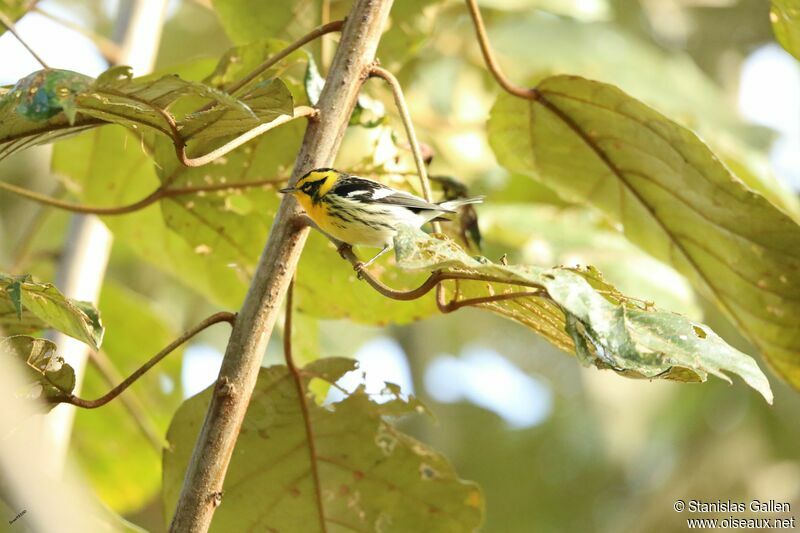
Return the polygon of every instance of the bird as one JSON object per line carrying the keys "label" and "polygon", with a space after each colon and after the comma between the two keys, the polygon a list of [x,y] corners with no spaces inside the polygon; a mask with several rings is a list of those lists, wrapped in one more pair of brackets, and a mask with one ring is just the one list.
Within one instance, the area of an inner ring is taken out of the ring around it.
{"label": "bird", "polygon": [[430,221],[449,219],[456,214],[456,209],[464,205],[475,204],[484,201],[481,196],[431,203],[415,195],[389,187],[375,180],[353,175],[331,168],[317,168],[306,173],[294,185],[281,189],[281,193],[294,195],[309,217],[323,233],[345,244],[382,248],[380,252],[367,262],[360,264],[361,269],[367,267],[393,247],[394,237],[402,225],[417,228]]}

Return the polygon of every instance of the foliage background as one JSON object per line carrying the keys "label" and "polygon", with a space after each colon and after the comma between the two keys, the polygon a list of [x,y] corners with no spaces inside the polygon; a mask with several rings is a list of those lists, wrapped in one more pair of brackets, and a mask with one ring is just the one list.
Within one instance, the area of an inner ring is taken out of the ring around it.
{"label": "foliage background", "polygon": [[[377,325],[366,316],[323,320],[300,313],[296,344],[309,354],[358,356],[373,379],[399,382],[431,408],[438,422],[421,418],[408,421],[404,428],[450,457],[461,477],[479,482],[487,498],[486,531],[565,531],[682,531],[685,526],[672,509],[674,499],[728,500],[773,499],[800,506],[800,461],[797,450],[799,397],[773,375],[774,408],[738,382],[733,388],[715,379],[702,386],[625,380],[610,373],[583,368],[529,332],[490,314],[468,309],[422,322],[408,322],[419,311],[394,301],[386,315],[403,324]],[[791,57],[776,46],[769,22],[769,5],[761,0],[595,0],[589,1],[489,0],[482,2],[495,48],[512,79],[533,81],[553,73],[574,73],[612,83],[699,132],[739,173],[751,173],[770,185],[765,188],[791,205],[800,182],[800,165],[792,166],[779,147],[792,139],[737,117],[737,102],[744,102],[746,60],[768,51],[783,64]],[[435,149],[431,172],[458,176],[489,200],[479,211],[488,254],[547,265],[574,262],[597,264],[622,290],[703,320],[743,352],[755,353],[728,322],[675,272],[638,251],[595,213],[567,204],[526,177],[509,174],[497,165],[486,140],[485,121],[498,89],[484,69],[462,2],[414,2],[425,9],[402,34],[401,45],[384,53],[403,82],[421,138]],[[241,295],[226,289],[231,273],[206,272],[204,260],[168,266],[143,254],[132,235],[116,242],[100,305],[108,331],[105,350],[123,374],[222,303],[235,309]],[[161,454],[118,404],[78,414],[71,456],[105,503],[138,524],[157,532],[165,527],[160,501]],[[207,332],[133,388],[151,423],[162,436],[181,400],[211,382],[227,337],[223,328]],[[54,211],[41,220],[37,206],[0,193],[0,270],[32,272],[41,279],[53,279],[68,216]],[[158,60],[157,70],[185,69],[188,60],[221,56],[233,43],[205,2],[173,1]],[[51,149],[45,146],[0,163],[1,179],[47,192],[71,183],[50,173]],[[40,7],[110,37],[117,2],[47,0]],[[58,40],[35,38],[35,13],[19,25],[40,53],[55,66],[96,74],[103,66],[102,59],[57,57]],[[1,38],[4,84],[35,69],[6,34]],[[381,129],[352,131],[340,156],[340,167],[359,165],[364,141],[374,142]],[[339,258],[310,251],[300,270],[298,305],[303,309],[303,279]],[[310,10],[276,36],[296,35],[295,26],[314,26],[318,12]],[[83,393],[90,398],[106,387],[90,368]],[[317,314],[338,315],[334,302],[351,289],[343,286]],[[280,338],[275,335],[264,364],[280,362]],[[749,98],[757,103],[779,97],[777,84]],[[367,92],[390,105],[390,96],[372,81]],[[15,265],[21,242],[28,246],[26,265]],[[771,154],[783,185],[777,185],[767,157]],[[29,243],[27,230],[37,219],[42,223]],[[799,64],[789,63],[797,84]],[[238,44],[253,36],[232,34]]]}

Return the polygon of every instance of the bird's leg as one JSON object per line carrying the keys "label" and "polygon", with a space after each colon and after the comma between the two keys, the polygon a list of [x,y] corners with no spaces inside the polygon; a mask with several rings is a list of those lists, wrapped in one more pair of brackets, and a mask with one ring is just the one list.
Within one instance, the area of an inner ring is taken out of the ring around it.
{"label": "bird's leg", "polygon": [[351,245],[335,239],[331,237],[331,241],[337,246],[337,251],[342,259],[348,260],[348,254],[353,254]]}
{"label": "bird's leg", "polygon": [[383,255],[388,251],[392,249],[392,245],[386,244],[380,252],[368,261],[364,263],[359,262],[355,268],[359,272],[373,264],[377,259]]}

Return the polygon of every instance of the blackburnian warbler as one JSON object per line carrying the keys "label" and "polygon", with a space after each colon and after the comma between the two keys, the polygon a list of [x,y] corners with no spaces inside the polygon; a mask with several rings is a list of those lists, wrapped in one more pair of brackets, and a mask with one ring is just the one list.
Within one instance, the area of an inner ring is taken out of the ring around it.
{"label": "blackburnian warbler", "polygon": [[479,197],[451,200],[435,204],[406,192],[394,189],[373,180],[344,173],[331,168],[321,168],[310,171],[297,181],[293,187],[284,188],[279,192],[293,194],[319,229],[336,239],[350,245],[364,245],[383,249],[362,267],[368,266],[393,247],[393,239],[399,227],[408,226],[418,228],[429,221],[446,219],[455,214],[458,207],[482,202],[483,197]]}

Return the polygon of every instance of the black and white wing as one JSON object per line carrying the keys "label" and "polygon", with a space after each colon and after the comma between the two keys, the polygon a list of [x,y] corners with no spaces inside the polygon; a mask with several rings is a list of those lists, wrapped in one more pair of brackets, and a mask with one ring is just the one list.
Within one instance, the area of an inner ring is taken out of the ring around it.
{"label": "black and white wing", "polygon": [[454,212],[452,209],[428,202],[410,193],[393,189],[373,180],[356,176],[347,176],[339,179],[331,192],[341,197],[368,203],[375,203],[405,207],[416,213],[423,211]]}

